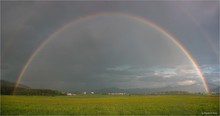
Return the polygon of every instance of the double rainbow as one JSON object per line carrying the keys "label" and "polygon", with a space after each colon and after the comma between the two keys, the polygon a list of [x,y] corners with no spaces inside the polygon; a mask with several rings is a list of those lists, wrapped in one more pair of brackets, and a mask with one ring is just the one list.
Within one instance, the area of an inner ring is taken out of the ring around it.
{"label": "double rainbow", "polygon": [[182,51],[192,64],[195,69],[197,72],[197,73],[201,79],[204,86],[205,91],[209,94],[210,93],[205,79],[198,65],[191,55],[186,49],[178,40],[177,38],[176,38],[172,35],[166,31],[162,28],[152,22],[151,22],[144,18],[139,16],[135,16],[130,14],[122,13],[99,13],[97,14],[87,15],[64,25],[59,28],[53,33],[46,38],[45,39],[36,49],[37,50],[34,50],[33,54],[31,54],[29,58],[23,67],[20,73],[16,82],[15,89],[14,87],[14,91],[15,93],[16,89],[27,69],[35,57],[44,47],[45,46],[55,37],[62,32],[70,27],[75,25],[82,21],[87,20],[94,17],[99,16],[121,16],[129,18],[140,22],[146,25],[149,25],[162,33],[166,36]]}

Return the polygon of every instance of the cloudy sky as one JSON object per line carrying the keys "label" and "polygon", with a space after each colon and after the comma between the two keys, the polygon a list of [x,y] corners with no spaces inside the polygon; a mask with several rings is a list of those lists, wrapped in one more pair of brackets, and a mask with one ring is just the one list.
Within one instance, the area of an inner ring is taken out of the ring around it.
{"label": "cloudy sky", "polygon": [[[36,49],[52,34],[64,25],[77,20],[78,21],[52,38],[38,53],[29,65],[21,79],[22,83],[34,88],[47,88],[67,91],[86,90],[117,87],[118,88],[157,88],[170,86],[175,87],[184,87],[189,86],[196,91],[204,91],[204,87],[199,76],[188,59],[180,49],[165,35],[150,25],[137,20],[134,18],[121,14],[128,14],[146,19],[156,24],[177,38],[192,56],[198,64],[209,85],[218,85],[219,80],[219,5],[218,1],[202,1],[196,2],[184,1],[180,2],[176,1],[168,2],[154,1],[142,1],[134,2],[130,1],[119,2],[115,1],[101,2],[99,1],[85,2],[63,2],[59,1],[49,2],[36,1],[16,2],[12,2],[1,1],[1,78],[10,81],[15,82],[25,64]],[[84,19],[79,21],[78,18],[87,16],[91,16]],[[113,15],[115,12],[122,15]],[[106,15],[91,15],[94,14],[104,14]]]}

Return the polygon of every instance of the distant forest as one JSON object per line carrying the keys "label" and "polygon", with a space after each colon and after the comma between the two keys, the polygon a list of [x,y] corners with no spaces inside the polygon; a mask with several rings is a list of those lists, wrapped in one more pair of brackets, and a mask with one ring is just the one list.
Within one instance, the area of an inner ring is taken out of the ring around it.
{"label": "distant forest", "polygon": [[56,90],[44,89],[33,89],[27,86],[20,84],[18,84],[18,87],[17,87],[15,92],[14,93],[15,83],[13,83],[3,80],[1,80],[1,95],[28,95],[32,96],[36,95],[45,96],[50,96],[65,95],[65,94],[61,92]]}

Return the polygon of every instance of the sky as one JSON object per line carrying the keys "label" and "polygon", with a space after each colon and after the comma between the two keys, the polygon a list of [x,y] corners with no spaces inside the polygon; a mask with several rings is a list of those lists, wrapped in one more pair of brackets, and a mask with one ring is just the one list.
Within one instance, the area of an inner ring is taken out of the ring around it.
{"label": "sky", "polygon": [[[65,25],[71,22],[78,21],[52,38],[37,54],[32,60],[21,79],[20,83],[27,85],[34,88],[43,88],[56,89],[64,91],[90,90],[104,88],[159,88],[168,86],[185,88],[189,87],[193,91],[204,91],[203,83],[187,57],[168,37],[147,23],[141,22],[130,16],[141,17],[159,26],[175,37],[182,44],[195,60],[198,64],[209,86],[219,85],[219,2],[217,1],[119,1],[84,1],[80,2],[74,1],[25,1],[21,2],[17,1],[1,1],[1,79],[16,82],[20,73],[28,60],[37,48],[51,35]],[[83,20],[79,20],[81,17],[90,16]],[[123,15],[128,13],[130,17]],[[122,15],[111,15],[115,13]],[[100,15],[104,13],[109,15]]]}

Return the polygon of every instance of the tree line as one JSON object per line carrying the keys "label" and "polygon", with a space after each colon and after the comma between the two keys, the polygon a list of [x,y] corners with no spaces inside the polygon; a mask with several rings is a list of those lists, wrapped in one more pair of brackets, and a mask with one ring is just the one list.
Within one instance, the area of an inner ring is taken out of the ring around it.
{"label": "tree line", "polygon": [[28,95],[30,96],[35,95],[46,96],[50,96],[63,95],[65,94],[61,92],[56,90],[44,89],[33,89],[25,85],[21,84],[17,84],[17,87],[15,92],[14,90],[16,83],[11,82],[4,80],[0,80],[1,84],[1,95]]}
{"label": "tree line", "polygon": [[1,86],[1,95],[25,95],[32,96],[36,95],[45,96],[52,96],[65,95],[65,94],[61,92],[56,90],[44,89],[39,89],[23,88],[19,88],[21,87],[16,88],[16,91],[14,91],[14,87],[12,86]]}

